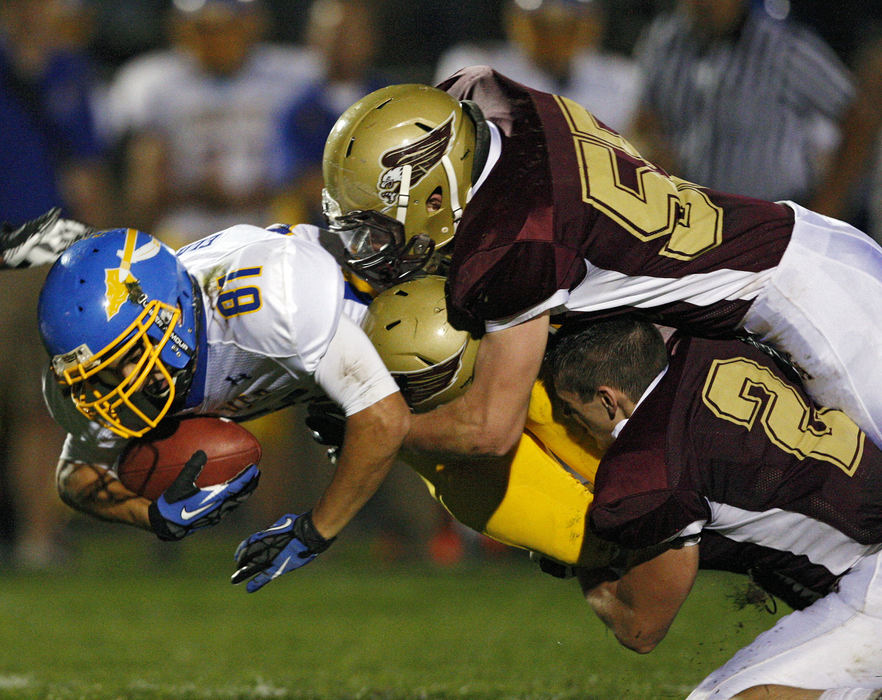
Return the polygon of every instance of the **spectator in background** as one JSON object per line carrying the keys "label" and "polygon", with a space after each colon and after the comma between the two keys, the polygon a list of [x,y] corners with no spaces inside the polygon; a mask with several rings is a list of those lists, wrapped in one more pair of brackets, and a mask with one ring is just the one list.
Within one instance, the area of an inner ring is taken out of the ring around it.
{"label": "spectator in background", "polygon": [[[66,216],[107,224],[111,218],[109,186],[103,147],[96,134],[92,104],[94,88],[92,67],[82,48],[87,26],[77,4],[60,0],[4,0],[0,5],[0,215],[14,227],[61,204]],[[65,522],[54,497],[54,473],[44,465],[51,464],[64,436],[52,423],[40,401],[40,342],[35,328],[36,298],[46,270],[38,268],[5,273],[0,281],[0,294],[6,302],[0,306],[0,363],[5,368],[0,379],[0,503],[6,525],[0,555],[16,566],[41,567],[58,564],[63,556],[57,538]]]}
{"label": "spectator in background", "polygon": [[378,46],[377,5],[376,0],[315,0],[310,9],[306,32],[308,45],[321,64],[320,74],[301,91],[283,113],[279,129],[279,147],[273,150],[275,179],[281,194],[279,201],[280,220],[321,224],[322,155],[326,139],[337,119],[347,107],[365,95],[388,84],[389,80],[376,69],[375,60]]}
{"label": "spectator in background", "polygon": [[270,45],[262,40],[266,26],[265,8],[259,0],[176,0],[170,16],[171,48],[135,58],[121,67],[110,86],[107,99],[110,127],[123,148],[127,212],[130,222],[176,246],[241,221],[262,225],[272,224],[269,152],[280,109],[291,100],[303,84],[315,78],[318,68],[311,53],[299,47]]}
{"label": "spectator in background", "polygon": [[502,14],[507,41],[487,45],[469,44],[456,45],[442,55],[436,68],[435,83],[440,82],[462,68],[471,65],[488,65],[516,81],[537,89],[568,97],[589,109],[608,125],[621,131],[629,125],[636,105],[638,84],[636,65],[626,56],[604,51],[607,11],[602,0],[507,0]]}
{"label": "spectator in background", "polygon": [[[868,44],[863,63],[861,64],[862,112],[856,119],[860,126],[850,121],[847,125],[870,135],[871,141],[866,147],[872,157],[872,166],[868,201],[867,224],[868,231],[878,242],[882,243],[882,34],[876,40]],[[860,137],[860,133],[855,133],[855,137]]]}
{"label": "spectator in background", "polygon": [[825,158],[836,144],[839,122],[855,95],[850,72],[834,53],[813,31],[787,20],[773,20],[762,9],[752,8],[749,0],[678,0],[675,9],[656,18],[635,48],[643,79],[640,108],[630,136],[645,157],[693,182],[720,190],[772,200],[790,199],[806,205],[819,180]]}
{"label": "spectator in background", "polygon": [[0,111],[3,127],[0,131],[0,165],[3,169],[0,190],[0,211],[4,220],[19,224],[61,204],[65,205],[65,215],[96,222],[107,222],[109,217],[108,181],[103,159],[104,149],[96,133],[92,102],[95,86],[92,67],[81,46],[77,28],[82,27],[76,5],[58,0],[5,0],[0,5]]}
{"label": "spectator in background", "polygon": [[818,212],[860,224],[878,242],[882,242],[882,34],[866,41],[854,63],[858,86],[858,95],[843,122],[843,137],[832,159],[825,181],[818,187],[812,206]]}

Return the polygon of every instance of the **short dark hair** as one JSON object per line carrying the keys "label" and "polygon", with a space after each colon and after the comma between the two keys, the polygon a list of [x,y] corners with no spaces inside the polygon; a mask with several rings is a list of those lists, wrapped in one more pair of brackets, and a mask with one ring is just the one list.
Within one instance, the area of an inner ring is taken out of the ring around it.
{"label": "short dark hair", "polygon": [[594,397],[599,386],[606,385],[622,390],[632,401],[638,400],[652,381],[666,367],[668,359],[666,346],[660,332],[653,324],[627,316],[589,323],[575,332],[568,332],[565,325],[552,340],[545,362],[545,381],[551,384],[554,392],[566,391],[574,393],[583,401],[590,401]]}

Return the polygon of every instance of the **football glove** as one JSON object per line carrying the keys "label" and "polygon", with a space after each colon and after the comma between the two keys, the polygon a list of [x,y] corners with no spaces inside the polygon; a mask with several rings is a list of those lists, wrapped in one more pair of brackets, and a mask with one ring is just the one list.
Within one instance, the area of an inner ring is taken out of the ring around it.
{"label": "football glove", "polygon": [[240,543],[234,555],[238,568],[231,578],[231,583],[238,584],[253,576],[246,586],[246,590],[250,593],[255,592],[274,579],[307,564],[332,544],[336,538],[325,539],[315,528],[310,512],[301,515],[293,514],[286,514],[267,529],[259,531]]}
{"label": "football glove", "polygon": [[305,422],[314,440],[320,444],[328,447],[327,453],[330,460],[335,463],[338,451],[342,445],[345,433],[346,418],[337,404],[327,399],[311,401],[307,406],[307,415]]}
{"label": "football glove", "polygon": [[149,505],[148,512],[151,528],[161,540],[172,541],[179,540],[196,530],[216,524],[230,511],[245,501],[257,486],[260,475],[258,468],[253,463],[233,478],[224,483],[203,488],[196,487],[195,482],[206,462],[206,454],[199,449],[187,462],[175,480],[157,500]]}
{"label": "football glove", "polygon": [[93,233],[98,230],[74,220],[60,218],[61,209],[56,207],[14,229],[9,225],[4,223],[0,232],[0,255],[5,266],[12,268],[23,268],[49,264],[55,261],[60,254],[75,242]]}

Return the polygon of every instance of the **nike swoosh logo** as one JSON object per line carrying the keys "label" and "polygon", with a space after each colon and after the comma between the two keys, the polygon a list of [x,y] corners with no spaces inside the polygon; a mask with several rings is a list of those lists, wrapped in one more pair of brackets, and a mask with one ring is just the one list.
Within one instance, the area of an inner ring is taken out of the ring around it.
{"label": "nike swoosh logo", "polygon": [[201,489],[206,493],[205,497],[202,501],[205,505],[192,511],[188,510],[186,506],[182,507],[180,512],[180,516],[183,521],[189,521],[217,505],[215,498],[230,486],[231,484],[225,483]]}
{"label": "nike swoosh logo", "polygon": [[287,566],[291,559],[291,556],[288,556],[274,574],[270,578],[271,581],[285,573]]}
{"label": "nike swoosh logo", "polygon": [[284,522],[272,526],[263,531],[265,533],[270,533],[286,529],[293,524],[293,518],[287,517]]}
{"label": "nike swoosh logo", "polygon": [[211,508],[216,505],[214,503],[210,503],[206,505],[193,511],[189,511],[186,507],[182,508],[180,514],[181,520],[188,521],[196,517]]}

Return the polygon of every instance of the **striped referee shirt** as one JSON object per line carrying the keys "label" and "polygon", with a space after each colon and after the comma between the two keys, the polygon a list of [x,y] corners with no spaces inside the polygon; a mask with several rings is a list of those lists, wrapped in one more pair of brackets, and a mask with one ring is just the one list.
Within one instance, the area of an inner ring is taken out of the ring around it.
{"label": "striped referee shirt", "polygon": [[821,156],[836,143],[839,119],[855,93],[849,70],[817,35],[795,22],[775,21],[759,9],[748,13],[741,27],[728,38],[702,41],[690,31],[690,20],[678,11],[657,17],[635,48],[642,74],[642,106],[656,115],[678,158],[678,175],[696,183],[724,191],[767,199],[805,201],[814,186]]}

